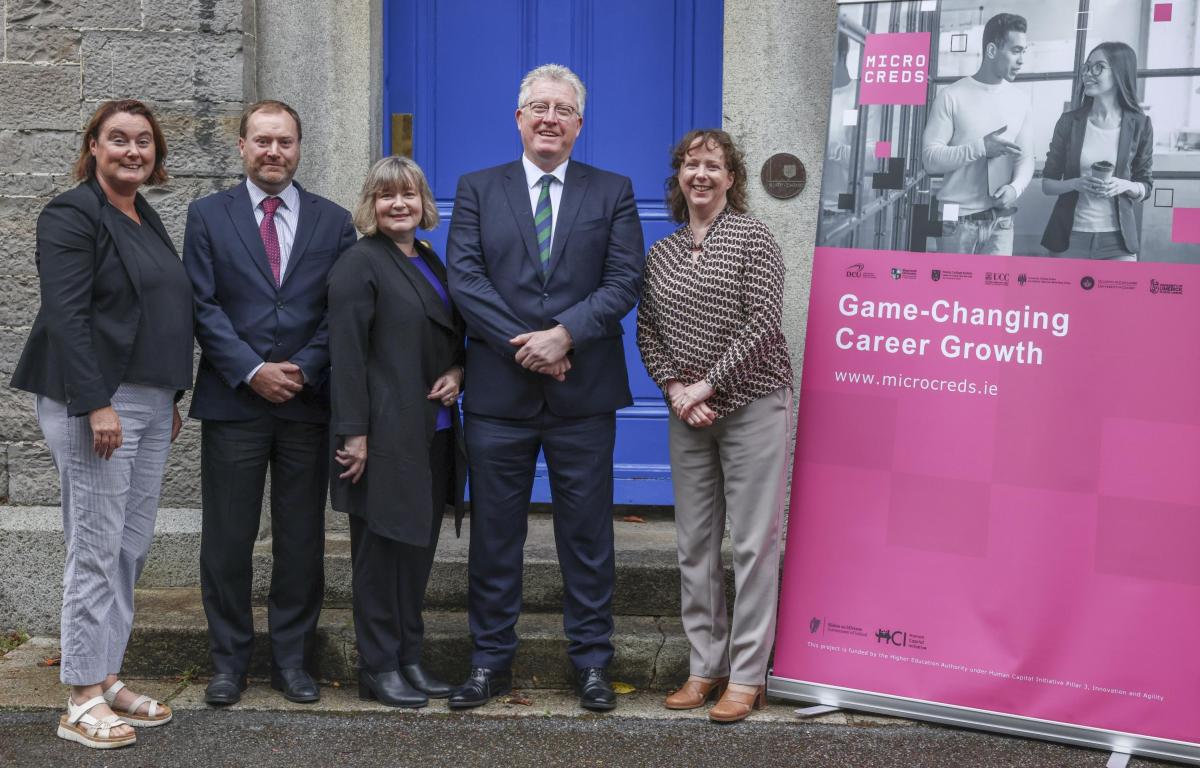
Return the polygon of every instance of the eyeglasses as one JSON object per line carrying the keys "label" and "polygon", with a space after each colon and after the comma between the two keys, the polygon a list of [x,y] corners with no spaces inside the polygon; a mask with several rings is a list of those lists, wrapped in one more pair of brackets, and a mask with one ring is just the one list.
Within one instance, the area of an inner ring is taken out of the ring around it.
{"label": "eyeglasses", "polygon": [[565,120],[570,119],[578,114],[577,108],[564,104],[550,104],[538,101],[534,101],[526,104],[524,108],[529,110],[531,114],[540,119],[546,117],[551,109],[553,109],[557,118]]}
{"label": "eyeglasses", "polygon": [[1103,75],[1106,70],[1110,69],[1109,65],[1103,61],[1098,61],[1084,65],[1084,71],[1087,75],[1098,78]]}

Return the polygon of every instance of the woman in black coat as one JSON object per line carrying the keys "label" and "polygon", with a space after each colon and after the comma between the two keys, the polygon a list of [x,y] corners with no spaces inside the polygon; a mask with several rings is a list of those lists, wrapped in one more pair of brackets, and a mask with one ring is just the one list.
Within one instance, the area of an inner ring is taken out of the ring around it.
{"label": "woman in black coat", "polygon": [[456,533],[461,529],[466,466],[457,401],[463,383],[464,323],[449,301],[445,269],[428,245],[415,239],[415,229],[435,227],[439,217],[422,169],[408,158],[395,156],[382,159],[370,169],[354,213],[355,226],[366,236],[340,256],[329,276],[328,317],[332,369],[332,424],[336,466],[331,494],[334,508],[350,514],[355,627],[360,660],[359,695],[392,706],[421,707],[432,697],[448,697],[450,686],[433,678],[420,664],[423,630],[421,611],[446,504],[456,507]]}

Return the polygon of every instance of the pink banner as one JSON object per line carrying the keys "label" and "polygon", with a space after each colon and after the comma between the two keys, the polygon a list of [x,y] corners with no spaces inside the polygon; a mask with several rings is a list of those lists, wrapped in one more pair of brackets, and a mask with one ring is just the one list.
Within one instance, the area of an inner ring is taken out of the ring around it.
{"label": "pink banner", "polygon": [[1193,266],[817,247],[814,262],[774,676],[1185,742],[1200,742],[1200,544],[1200,276]]}

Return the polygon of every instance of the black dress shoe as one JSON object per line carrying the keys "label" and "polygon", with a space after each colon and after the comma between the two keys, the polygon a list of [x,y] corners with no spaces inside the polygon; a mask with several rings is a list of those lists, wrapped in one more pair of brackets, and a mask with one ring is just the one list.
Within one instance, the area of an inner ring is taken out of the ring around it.
{"label": "black dress shoe", "polygon": [[602,667],[586,667],[578,671],[578,677],[580,692],[580,705],[584,708],[594,711],[605,711],[612,710],[616,705],[616,696],[608,677],[607,670]]}
{"label": "black dress shoe", "polygon": [[396,670],[379,673],[373,673],[367,670],[359,670],[359,698],[363,700],[377,700],[385,705],[393,707],[416,708],[428,705],[428,696],[411,686],[402,674]]}
{"label": "black dress shoe", "polygon": [[318,686],[309,674],[304,669],[273,669],[271,676],[271,687],[276,690],[282,691],[285,699],[298,703],[312,703],[318,701],[320,697]]}
{"label": "black dress shoe", "polygon": [[467,680],[458,688],[451,693],[448,702],[448,706],[453,709],[458,709],[476,707],[485,704],[491,697],[501,695],[511,690],[511,674],[509,670],[499,671],[481,667],[473,667]]}
{"label": "black dress shoe", "polygon": [[225,706],[234,704],[240,701],[241,692],[245,690],[247,685],[245,676],[232,673],[215,673],[211,679],[205,691],[205,703],[216,706]]}
{"label": "black dress shoe", "polygon": [[449,696],[453,689],[450,685],[430,675],[418,662],[417,664],[404,665],[400,667],[400,672],[411,686],[431,698],[445,698]]}

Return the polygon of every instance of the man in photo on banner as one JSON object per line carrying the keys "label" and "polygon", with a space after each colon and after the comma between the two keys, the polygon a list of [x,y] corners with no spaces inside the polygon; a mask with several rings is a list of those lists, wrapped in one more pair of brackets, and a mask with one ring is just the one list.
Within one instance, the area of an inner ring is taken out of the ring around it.
{"label": "man in photo on banner", "polygon": [[1020,15],[1000,13],[987,20],[982,35],[982,61],[976,73],[941,89],[931,106],[923,138],[922,161],[928,173],[945,175],[938,199],[943,207],[932,215],[942,217],[942,236],[938,239],[936,251],[946,252],[1012,255],[1013,246],[1013,218],[1016,202],[1033,177],[1031,104],[1027,95],[1013,85],[1027,49],[1027,21]]}

